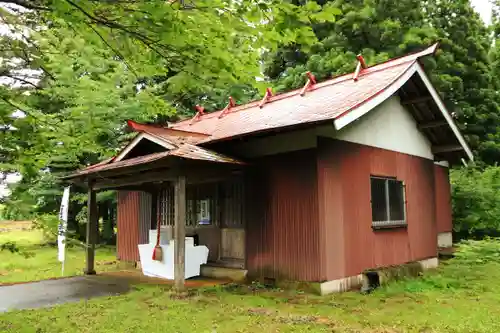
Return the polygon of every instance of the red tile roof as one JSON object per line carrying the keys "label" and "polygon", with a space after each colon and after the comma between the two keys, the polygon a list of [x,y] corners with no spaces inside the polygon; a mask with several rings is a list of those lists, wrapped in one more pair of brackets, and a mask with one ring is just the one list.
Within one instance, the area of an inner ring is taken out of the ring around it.
{"label": "red tile roof", "polygon": [[336,119],[366,102],[388,87],[407,71],[419,58],[435,52],[437,44],[423,51],[388,61],[362,70],[357,81],[352,80],[352,73],[313,85],[302,97],[299,89],[270,97],[263,107],[259,107],[260,101],[255,101],[244,105],[236,106],[220,117],[223,110],[198,116],[194,121],[188,119],[171,125],[170,129],[199,132],[211,135],[200,142],[210,142],[263,131],[293,126],[301,124],[314,123]]}

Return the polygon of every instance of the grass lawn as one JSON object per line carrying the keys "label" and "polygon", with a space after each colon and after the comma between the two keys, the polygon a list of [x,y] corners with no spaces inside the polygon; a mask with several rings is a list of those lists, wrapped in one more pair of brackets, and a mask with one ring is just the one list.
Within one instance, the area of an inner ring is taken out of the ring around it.
{"label": "grass lawn", "polygon": [[[0,245],[9,242],[15,243],[20,250],[20,253],[12,253],[8,251],[0,251],[0,284],[21,282],[38,280],[61,277],[61,264],[57,258],[57,247],[43,245],[43,235],[41,231],[30,229],[29,223],[0,222]],[[81,275],[85,262],[85,256],[83,248],[77,247],[67,248],[64,276],[68,276]],[[109,265],[110,262],[114,262],[116,258],[115,253],[115,249],[110,247],[96,249],[96,269],[100,271],[111,270],[115,269],[117,265]]]}
{"label": "grass lawn", "polygon": [[[27,332],[40,333],[51,332],[219,332],[387,332],[500,332],[500,240],[463,243],[457,257],[442,264],[439,269],[420,278],[394,282],[367,295],[352,292],[321,297],[297,292],[264,289],[257,286],[227,286],[194,290],[183,296],[176,296],[166,287],[137,285],[130,293],[121,296],[99,298],[84,302],[62,305],[47,309],[16,311],[0,314],[0,332]],[[19,259],[11,262],[11,268],[19,267],[26,272],[32,268]],[[39,260],[48,260],[56,255],[52,248],[51,256],[42,254]],[[83,263],[83,258],[78,259],[75,252],[75,268]],[[58,269],[55,261],[54,273]]]}

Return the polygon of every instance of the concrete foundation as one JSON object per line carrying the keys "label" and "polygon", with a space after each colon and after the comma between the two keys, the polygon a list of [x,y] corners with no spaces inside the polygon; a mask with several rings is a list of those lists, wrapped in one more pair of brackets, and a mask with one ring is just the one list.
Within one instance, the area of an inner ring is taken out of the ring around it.
{"label": "concrete foundation", "polygon": [[320,295],[324,295],[336,292],[343,292],[361,287],[365,278],[363,274],[353,276],[325,282],[320,284]]}
{"label": "concrete foundation", "polygon": [[444,232],[438,234],[438,247],[443,248],[447,248],[452,247],[453,243],[452,234],[452,232]]}
{"label": "concrete foundation", "polygon": [[[430,269],[437,268],[439,263],[438,258],[429,258],[418,261],[396,266],[378,268],[370,271],[378,273],[380,285],[382,285],[398,278],[406,276],[418,276],[418,273]],[[343,292],[359,288],[364,285],[368,284],[368,279],[365,273],[348,277],[325,282],[319,284],[320,295],[324,295],[336,292]]]}
{"label": "concrete foundation", "polygon": [[418,263],[420,263],[424,271],[427,270],[437,268],[439,264],[439,261],[437,257],[433,258],[431,258],[418,261]]}

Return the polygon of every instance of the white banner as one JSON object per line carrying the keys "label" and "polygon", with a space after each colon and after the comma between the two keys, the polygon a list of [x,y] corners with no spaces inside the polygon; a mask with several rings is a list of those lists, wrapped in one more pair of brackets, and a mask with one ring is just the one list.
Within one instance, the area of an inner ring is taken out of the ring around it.
{"label": "white banner", "polygon": [[59,215],[58,238],[58,259],[61,263],[65,261],[65,242],[67,226],[69,201],[70,187],[65,187],[61,203]]}

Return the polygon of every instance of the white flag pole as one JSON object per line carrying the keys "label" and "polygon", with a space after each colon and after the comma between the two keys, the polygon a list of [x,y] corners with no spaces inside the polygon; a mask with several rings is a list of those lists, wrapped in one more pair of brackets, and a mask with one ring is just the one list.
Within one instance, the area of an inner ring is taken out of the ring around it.
{"label": "white flag pole", "polygon": [[65,256],[65,246],[67,226],[69,200],[70,188],[68,185],[64,190],[60,208],[59,216],[58,237],[58,259],[62,264],[61,275],[64,276]]}

